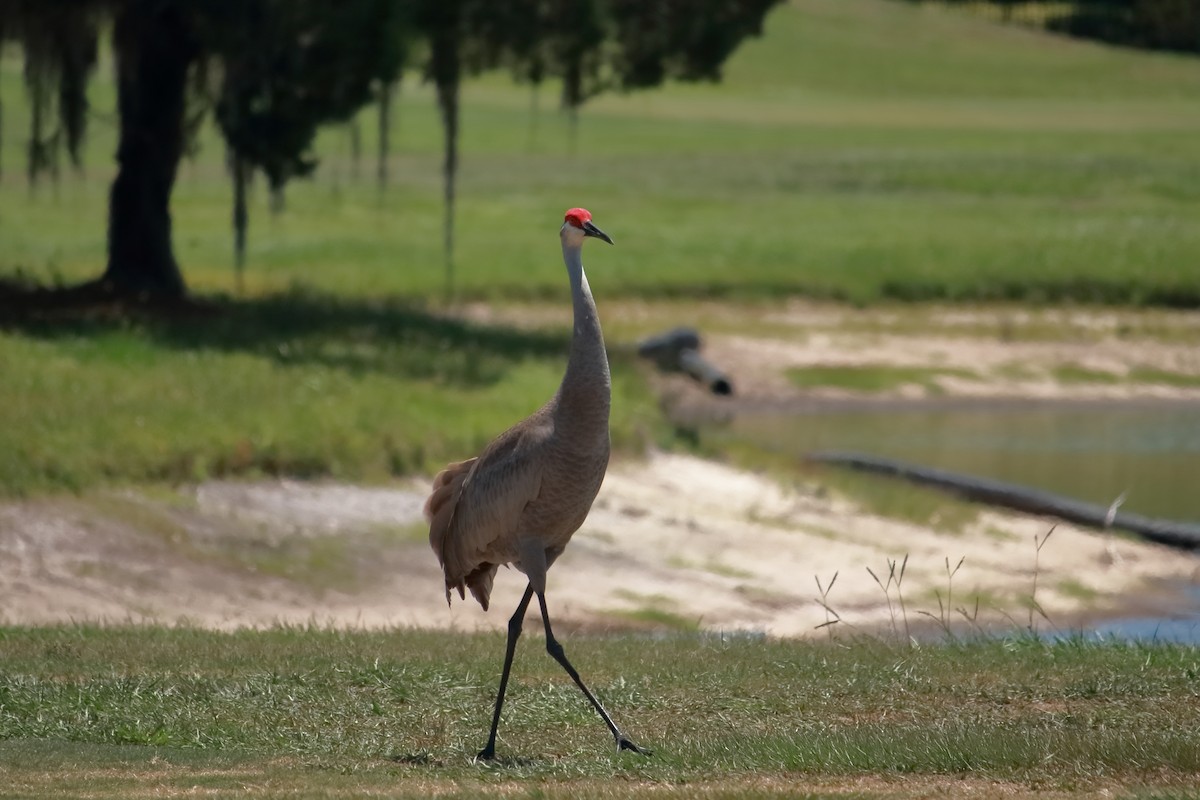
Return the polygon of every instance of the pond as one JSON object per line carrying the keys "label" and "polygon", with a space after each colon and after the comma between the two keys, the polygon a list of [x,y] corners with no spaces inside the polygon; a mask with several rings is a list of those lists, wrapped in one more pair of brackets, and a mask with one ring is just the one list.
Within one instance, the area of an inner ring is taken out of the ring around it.
{"label": "pond", "polygon": [[1182,605],[1177,613],[1169,617],[1141,616],[1117,618],[1097,621],[1088,627],[1085,635],[1098,638],[1146,641],[1164,641],[1200,644],[1200,586],[1181,587],[1182,595],[1190,601],[1190,606]]}
{"label": "pond", "polygon": [[[745,413],[734,418],[727,434],[772,450],[792,453],[799,457],[821,450],[850,450],[1023,485],[1106,506],[1124,492],[1124,511],[1179,521],[1200,522],[1200,404],[1169,402],[1062,402],[945,400],[918,402],[819,402],[805,408]],[[1141,640],[1173,641],[1200,644],[1200,587],[1180,587],[1181,605],[1168,616],[1124,617],[1096,620],[1079,631],[1047,634]]]}
{"label": "pond", "polygon": [[732,422],[730,434],[768,448],[803,455],[820,450],[851,450],[1029,486],[1106,506],[1124,492],[1124,511],[1183,521],[1200,521],[1200,404],[1169,402],[1036,402],[955,400],[951,401],[878,403],[819,403],[808,408],[739,414]]}

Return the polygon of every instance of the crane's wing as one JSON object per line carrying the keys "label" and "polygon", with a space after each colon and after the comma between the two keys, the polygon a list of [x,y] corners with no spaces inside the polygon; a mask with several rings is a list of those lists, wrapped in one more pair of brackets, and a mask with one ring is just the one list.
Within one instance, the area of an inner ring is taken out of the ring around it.
{"label": "crane's wing", "polygon": [[542,462],[538,456],[544,438],[536,426],[517,426],[494,440],[479,457],[449,465],[435,478],[433,489],[424,509],[430,524],[430,544],[444,570],[448,603],[452,589],[457,589],[461,598],[468,587],[486,611],[493,579],[498,565],[515,559],[519,520],[527,505],[537,498],[541,486]]}

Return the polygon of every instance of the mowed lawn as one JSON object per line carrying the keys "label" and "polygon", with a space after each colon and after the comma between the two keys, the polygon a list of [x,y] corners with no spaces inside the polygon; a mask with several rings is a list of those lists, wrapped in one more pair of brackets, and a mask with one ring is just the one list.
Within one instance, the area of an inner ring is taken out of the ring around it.
{"label": "mowed lawn", "polygon": [[[601,97],[583,109],[573,153],[552,84],[541,89],[539,115],[531,116],[531,92],[498,73],[477,78],[465,89],[456,276],[458,300],[568,302],[555,233],[565,207],[585,205],[618,245],[590,248],[584,256],[603,319],[606,301],[645,296],[676,298],[682,313],[700,296],[763,304],[799,294],[863,303],[923,299],[1185,305],[1200,303],[1200,61],[1124,51],[1003,26],[969,14],[882,0],[796,0],[772,12],[763,38],[750,41],[729,61],[725,83]],[[216,319],[96,319],[50,324],[4,321],[0,333],[0,399],[11,423],[0,428],[0,493],[13,494],[115,482],[246,474],[334,475],[359,480],[432,469],[445,459],[463,456],[553,393],[564,361],[568,330],[524,334],[443,319],[445,276],[441,246],[440,134],[430,90],[413,77],[399,95],[389,189],[381,195],[373,184],[376,112],[367,108],[359,119],[363,157],[353,164],[348,126],[328,129],[318,143],[322,164],[313,178],[289,186],[285,213],[272,216],[262,184],[254,189],[244,296],[234,297],[230,197],[223,147],[210,129],[181,170],[173,205],[176,249],[191,287],[217,305]],[[8,48],[0,68],[5,113],[0,192],[0,275],[50,284],[93,278],[104,267],[106,204],[116,140],[110,63],[97,71],[84,172],[29,190],[22,175],[27,122],[18,52]],[[664,437],[653,402],[632,365],[618,362],[615,437],[627,449]]]}
{"label": "mowed lawn", "polygon": [[[615,752],[601,723],[549,656],[531,618],[518,655],[495,766],[470,763],[484,741],[503,651],[501,635],[282,629],[221,633],[180,628],[0,627],[0,796],[126,798],[183,795],[323,797],[926,796],[1096,795],[1185,796],[1200,791],[1200,660],[1194,647],[1006,640],[908,648],[878,641],[782,642],[748,636],[606,637],[559,631],[570,656],[632,738],[656,752],[650,759]],[[762,304],[800,293],[864,304],[922,299],[1192,305],[1200,301],[1200,67],[1195,60],[1125,52],[997,25],[968,15],[880,0],[796,0],[771,14],[764,39],[749,42],[728,65],[726,83],[596,99],[583,110],[573,153],[552,85],[542,90],[535,132],[528,90],[492,74],[465,89],[456,279],[459,301],[568,303],[555,233],[565,207],[586,205],[618,244],[584,254],[598,302],[650,296]],[[390,186],[382,196],[373,184],[374,110],[361,114],[362,160],[354,165],[345,126],[323,133],[317,175],[288,187],[286,212],[271,216],[262,184],[255,186],[244,296],[234,296],[229,182],[219,141],[210,130],[181,171],[173,206],[176,248],[190,286],[210,304],[203,316],[0,321],[0,496],[87,488],[102,484],[280,474],[381,481],[467,455],[551,394],[562,372],[569,330],[468,322],[444,306],[438,125],[429,88],[409,79],[399,99]],[[0,151],[0,275],[51,284],[87,279],[102,270],[107,196],[116,141],[110,64],[97,74],[84,172],[30,190],[22,178],[27,122],[18,53],[7,48],[0,66],[4,135]],[[637,367],[614,347],[614,442],[628,452],[668,434]]]}
{"label": "mowed lawn", "polygon": [[196,793],[235,797],[628,797],[760,797],[772,795],[888,797],[1020,795],[1087,797],[1102,792],[1180,798],[1200,788],[1200,751],[1194,744],[1200,721],[1200,654],[1185,646],[1100,644],[1069,640],[1051,644],[1025,637],[909,648],[875,640],[805,643],[719,635],[666,637],[563,635],[568,654],[633,740],[655,751],[651,758],[615,751],[610,734],[533,633],[521,643],[503,719],[496,764],[471,763],[484,742],[503,649],[503,636],[404,631],[354,632],[299,628],[223,633],[178,629],[73,627],[0,629],[0,772],[4,796],[130,798]]}
{"label": "mowed lawn", "polygon": [[[553,84],[542,89],[536,136],[531,142],[530,90],[497,73],[469,84],[464,95],[458,274],[464,297],[560,297],[563,283],[553,234],[564,207],[586,204],[619,243],[615,251],[591,257],[599,296],[813,294],[870,302],[884,297],[1077,298],[1123,303],[1199,301],[1200,281],[1193,259],[1200,242],[1200,64],[1196,59],[1125,51],[1006,26],[959,12],[877,0],[796,0],[772,12],[763,38],[747,42],[728,64],[725,83],[602,97],[584,108],[572,154]],[[256,292],[298,284],[354,295],[438,296],[442,290],[440,134],[430,90],[413,77],[400,94],[391,171],[394,184],[381,200],[374,187],[375,113],[369,108],[360,117],[363,156],[355,178],[348,128],[328,129],[317,148],[324,161],[315,178],[289,187],[287,213],[272,219],[261,186],[254,199],[247,279]],[[2,269],[72,279],[96,274],[103,260],[106,197],[115,135],[108,70],[97,74],[85,179],[70,176],[30,197],[20,180],[25,124],[16,53],[8,52],[4,73],[5,116]],[[209,131],[198,154],[182,170],[174,205],[178,254],[194,287],[207,291],[232,291],[229,184],[218,139]]]}

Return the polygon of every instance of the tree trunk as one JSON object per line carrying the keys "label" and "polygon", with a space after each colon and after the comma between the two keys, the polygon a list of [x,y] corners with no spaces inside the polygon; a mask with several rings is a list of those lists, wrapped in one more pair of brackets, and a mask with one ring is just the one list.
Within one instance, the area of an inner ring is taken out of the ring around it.
{"label": "tree trunk", "polygon": [[539,97],[540,79],[531,82],[530,118],[528,148],[530,152],[535,152],[537,147],[539,120]]}
{"label": "tree trunk", "polygon": [[577,104],[566,109],[568,125],[568,156],[573,159],[577,152],[579,112]]}
{"label": "tree trunk", "polygon": [[568,155],[574,157],[576,153],[578,132],[578,110],[583,101],[582,93],[583,67],[578,57],[569,60],[566,65],[563,78],[562,99],[562,107],[567,115],[568,129]]}
{"label": "tree trunk", "polygon": [[247,186],[252,173],[249,163],[242,157],[235,154],[232,158],[232,175],[234,187],[233,220],[235,239],[235,270],[236,290],[238,295],[244,295],[244,265],[248,222],[247,199]]}
{"label": "tree trunk", "polygon": [[459,37],[457,25],[443,27],[433,38],[431,58],[439,108],[441,113],[444,136],[444,253],[446,276],[446,302],[453,302],[456,291],[453,253],[455,184],[457,165],[457,144],[460,76],[461,68],[459,58]]}
{"label": "tree trunk", "polygon": [[361,153],[361,132],[357,118],[353,118],[348,124],[348,128],[351,156],[351,179],[353,183],[358,183],[360,175]]}
{"label": "tree trunk", "polygon": [[378,138],[377,177],[378,189],[382,195],[388,183],[388,166],[390,143],[392,106],[393,94],[399,84],[399,79],[393,82],[384,83],[381,88],[378,106]]}
{"label": "tree trunk", "polygon": [[116,294],[173,298],[184,297],[187,289],[173,253],[169,201],[184,145],[185,92],[188,73],[198,49],[178,4],[149,0],[129,0],[115,21],[113,37],[117,60],[117,80],[120,135],[117,155],[118,171],[110,193],[107,268],[100,283]]}
{"label": "tree trunk", "polygon": [[32,194],[36,189],[39,176],[49,168],[50,160],[50,148],[44,133],[44,118],[46,114],[48,102],[45,74],[27,62],[26,69],[26,79],[31,98],[30,135],[27,151],[27,177],[29,189]]}
{"label": "tree trunk", "polygon": [[277,217],[286,210],[286,203],[285,184],[281,182],[277,184],[270,184],[269,189],[269,206],[271,214]]}

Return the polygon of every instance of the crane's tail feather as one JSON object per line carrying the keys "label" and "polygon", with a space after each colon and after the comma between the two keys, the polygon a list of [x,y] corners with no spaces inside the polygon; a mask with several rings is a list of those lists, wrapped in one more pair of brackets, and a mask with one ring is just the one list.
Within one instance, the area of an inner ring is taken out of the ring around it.
{"label": "crane's tail feather", "polygon": [[453,589],[457,591],[461,599],[465,599],[465,590],[469,588],[473,596],[486,612],[497,566],[489,563],[482,564],[465,576],[460,573],[462,568],[456,557],[453,564],[447,563],[447,539],[463,487],[478,458],[472,458],[447,465],[434,479],[432,490],[424,506],[424,514],[430,525],[429,541],[446,576],[446,595],[448,606],[451,602]]}
{"label": "crane's tail feather", "polygon": [[465,590],[469,589],[472,595],[479,603],[484,611],[488,610],[491,592],[498,565],[483,563],[464,578],[454,581],[447,579],[446,584],[446,598],[449,606],[452,598],[452,590],[457,590],[461,599],[465,599]]}
{"label": "crane's tail feather", "polygon": [[474,598],[478,601],[484,611],[488,611],[490,595],[497,570],[497,565],[489,563],[483,563],[465,577],[465,582]]}
{"label": "crane's tail feather", "polygon": [[473,458],[449,464],[435,476],[431,492],[424,505],[423,514],[428,522],[433,523],[440,512],[447,508],[448,502],[451,510],[464,482],[477,458]]}
{"label": "crane's tail feather", "polygon": [[429,541],[442,566],[445,567],[445,545],[450,526],[464,483],[477,459],[473,458],[464,461],[448,464],[434,479],[432,490],[424,506],[423,513],[430,526],[429,533]]}

